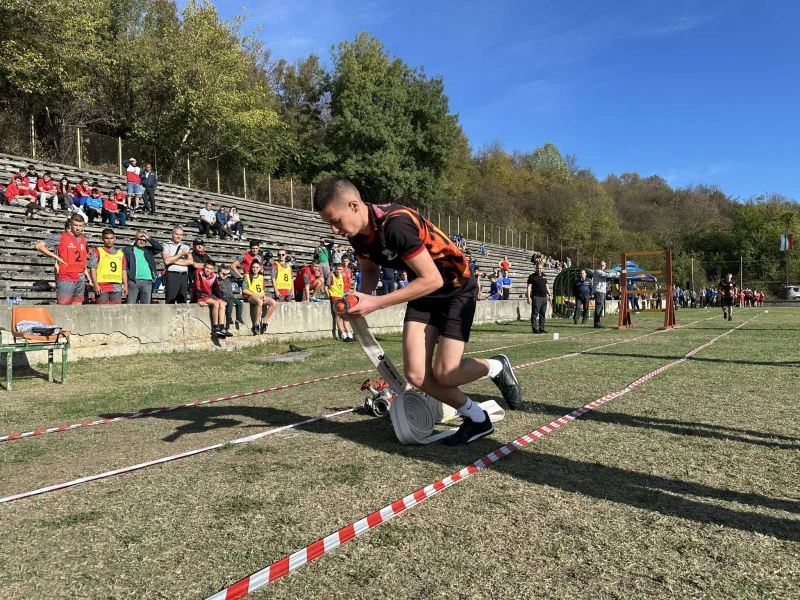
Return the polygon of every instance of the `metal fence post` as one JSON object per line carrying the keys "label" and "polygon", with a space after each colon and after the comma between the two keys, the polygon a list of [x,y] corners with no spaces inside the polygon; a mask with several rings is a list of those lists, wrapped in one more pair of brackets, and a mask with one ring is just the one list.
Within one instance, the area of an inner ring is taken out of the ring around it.
{"label": "metal fence post", "polygon": [[290,207],[293,208],[293,179],[294,178],[290,177]]}
{"label": "metal fence post", "polygon": [[268,173],[268,203],[271,204],[272,202],[271,178],[271,173]]}
{"label": "metal fence post", "polygon": [[217,189],[217,193],[220,194],[221,192],[220,178],[219,161],[217,157],[216,162],[216,171]]}
{"label": "metal fence post", "polygon": [[191,188],[191,178],[190,163],[190,159],[191,158],[187,157],[187,187]]}
{"label": "metal fence post", "polygon": [[34,118],[33,113],[30,118],[30,132],[31,154],[32,158],[36,159],[36,139]]}
{"label": "metal fence post", "polygon": [[77,146],[77,158],[78,168],[81,169],[82,167],[82,149],[81,130],[81,126],[76,126]]}
{"label": "metal fence post", "polygon": [[486,225],[484,222],[483,231],[483,240],[485,243],[486,233]]}
{"label": "metal fence post", "polygon": [[243,167],[243,194],[245,199],[247,199],[247,188],[246,171],[246,167]]}
{"label": "metal fence post", "polygon": [[118,160],[119,176],[121,177],[123,174],[123,169],[122,146],[122,142],[121,137],[118,137]]}
{"label": "metal fence post", "polygon": [[310,210],[313,211],[313,183],[311,183],[310,186]]}
{"label": "metal fence post", "polygon": [[441,213],[439,212],[437,212],[437,226],[440,230],[441,228]]}
{"label": "metal fence post", "polygon": [[449,237],[451,234],[451,217],[448,213],[448,231],[447,233]]}

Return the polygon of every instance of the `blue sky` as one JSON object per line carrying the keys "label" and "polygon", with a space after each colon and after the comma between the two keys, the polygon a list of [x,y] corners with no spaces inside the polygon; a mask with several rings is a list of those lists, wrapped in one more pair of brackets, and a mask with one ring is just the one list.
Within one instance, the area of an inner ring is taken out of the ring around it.
{"label": "blue sky", "polygon": [[[611,172],[637,171],[642,175],[661,174],[675,187],[701,182],[719,185],[726,193],[743,198],[774,191],[800,200],[798,169],[800,134],[800,38],[795,31],[800,18],[800,2],[753,1],[576,1],[572,2],[502,1],[425,1],[265,0],[245,7],[249,29],[261,24],[259,35],[276,57],[291,59],[316,53],[329,63],[331,46],[364,30],[376,35],[392,53],[409,64],[443,76],[452,112],[457,113],[474,149],[499,139],[508,150],[529,151],[549,140],[565,153],[575,153],[581,166],[591,166],[600,178]],[[243,12],[241,1],[219,0],[218,6],[225,17]]]}

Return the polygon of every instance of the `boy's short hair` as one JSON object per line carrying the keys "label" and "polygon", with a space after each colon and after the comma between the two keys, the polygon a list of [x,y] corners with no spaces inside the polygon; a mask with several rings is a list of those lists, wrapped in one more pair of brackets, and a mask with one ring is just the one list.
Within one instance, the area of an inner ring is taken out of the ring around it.
{"label": "boy's short hair", "polygon": [[213,261],[213,260],[209,258],[205,260],[204,265],[205,266],[210,266],[215,267],[216,265],[215,261]]}
{"label": "boy's short hair", "polygon": [[334,201],[343,195],[349,193],[353,194],[360,199],[361,197],[359,192],[355,185],[347,179],[335,177],[329,177],[319,182],[314,193],[313,204],[313,208],[316,212],[320,212],[326,208]]}
{"label": "boy's short hair", "polygon": [[343,264],[340,262],[338,262],[333,264],[333,268],[342,267],[343,267]]}
{"label": "boy's short hair", "polygon": [[103,237],[107,235],[114,235],[115,237],[115,233],[113,229],[109,228],[104,228],[101,233],[101,237]]}

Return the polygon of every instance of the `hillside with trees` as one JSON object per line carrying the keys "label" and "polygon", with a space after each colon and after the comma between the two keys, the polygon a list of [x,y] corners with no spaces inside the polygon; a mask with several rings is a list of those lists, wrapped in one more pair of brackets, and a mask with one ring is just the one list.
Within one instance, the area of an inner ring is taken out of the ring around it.
{"label": "hillside with trees", "polygon": [[745,263],[745,279],[776,292],[788,276],[795,284],[800,278],[800,264],[786,264],[787,254],[779,251],[779,234],[796,231],[800,216],[797,202],[777,195],[745,199],[732,198],[716,187],[700,184],[674,189],[661,177],[625,172],[600,179],[573,154],[565,154],[544,139],[531,153],[506,150],[500,142],[481,148],[472,148],[448,102],[444,80],[395,56],[377,39],[366,32],[332,47],[330,57],[309,56],[294,63],[272,56],[267,46],[245,30],[246,19],[221,20],[212,2],[192,0],[179,9],[173,0],[7,0],[0,8],[4,32],[0,39],[0,143],[10,153],[32,118],[43,155],[59,160],[70,154],[75,126],[155,147],[162,175],[181,168],[188,158],[214,162],[224,171],[261,173],[313,183],[332,173],[351,178],[371,201],[400,201],[430,213],[447,213],[531,234],[536,249],[586,264],[625,250],[669,248],[675,252],[679,281],[688,279],[692,263],[698,285]]}

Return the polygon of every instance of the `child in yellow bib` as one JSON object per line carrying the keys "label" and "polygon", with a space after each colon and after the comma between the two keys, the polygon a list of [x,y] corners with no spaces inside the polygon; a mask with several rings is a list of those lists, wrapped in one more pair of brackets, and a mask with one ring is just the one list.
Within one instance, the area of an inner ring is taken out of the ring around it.
{"label": "child in yellow bib", "polygon": [[346,291],[345,280],[342,263],[337,263],[333,265],[333,270],[328,276],[325,290],[331,302],[331,311],[334,316],[337,329],[343,342],[355,342],[350,324],[333,310],[334,303],[342,297]]}
{"label": "child in yellow bib", "polygon": [[293,279],[291,266],[286,263],[286,249],[280,248],[277,253],[278,261],[274,262],[271,269],[272,281],[274,292],[274,297],[277,302],[290,302],[293,296],[292,292],[293,288]]}
{"label": "child in yellow bib", "polygon": [[264,278],[261,272],[261,263],[257,260],[253,260],[250,265],[250,272],[244,276],[242,293],[244,300],[250,304],[250,310],[253,335],[265,334],[268,326],[268,322],[274,311],[277,304],[274,299],[266,295]]}

